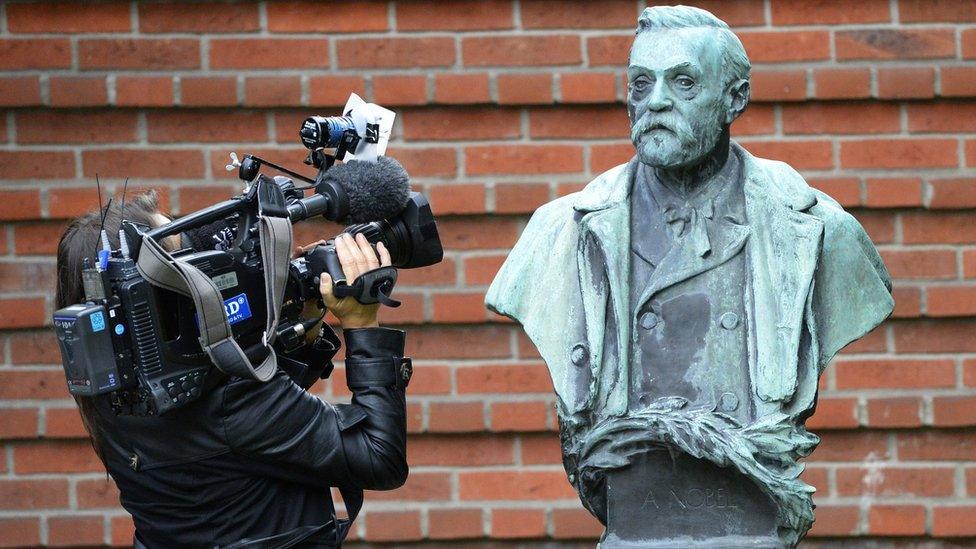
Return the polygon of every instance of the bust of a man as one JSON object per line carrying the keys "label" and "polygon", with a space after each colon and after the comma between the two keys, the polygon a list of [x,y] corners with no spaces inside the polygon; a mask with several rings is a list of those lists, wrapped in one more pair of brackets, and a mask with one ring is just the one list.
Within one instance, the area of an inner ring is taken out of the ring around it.
{"label": "bust of a man", "polygon": [[748,106],[750,62],[742,45],[726,24],[702,9],[680,6],[647,8],[640,17],[629,61],[627,103],[636,158],[597,177],[581,191],[539,207],[490,287],[486,300],[488,307],[521,323],[548,365],[556,392],[564,466],[585,507],[607,526],[601,547],[706,546],[794,546],[813,523],[812,488],[800,481],[798,459],[811,453],[820,440],[803,427],[815,408],[818,377],[836,352],[880,324],[893,311],[889,277],[873,244],[857,221],[826,195],[808,186],[800,175],[785,163],[756,158],[730,139],[730,127]]}

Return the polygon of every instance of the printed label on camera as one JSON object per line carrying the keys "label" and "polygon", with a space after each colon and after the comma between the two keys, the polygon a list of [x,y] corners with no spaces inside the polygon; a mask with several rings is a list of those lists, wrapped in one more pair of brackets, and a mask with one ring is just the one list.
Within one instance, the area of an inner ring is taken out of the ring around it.
{"label": "printed label on camera", "polygon": [[229,324],[232,325],[251,317],[251,313],[246,295],[243,293],[223,301]]}
{"label": "printed label on camera", "polygon": [[238,280],[236,272],[231,272],[212,277],[212,280],[218,289],[222,291],[224,290],[238,285]]}

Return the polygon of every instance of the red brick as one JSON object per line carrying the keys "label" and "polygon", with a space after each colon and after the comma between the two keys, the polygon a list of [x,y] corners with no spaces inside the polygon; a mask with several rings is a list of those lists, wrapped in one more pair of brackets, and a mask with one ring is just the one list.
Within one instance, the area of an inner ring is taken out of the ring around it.
{"label": "red brick", "polygon": [[76,486],[77,499],[79,508],[85,509],[98,508],[116,508],[119,504],[119,492],[114,483],[111,479],[95,479],[91,480],[79,480]]}
{"label": "red brick", "polygon": [[732,132],[734,136],[750,135],[771,134],[775,132],[775,115],[773,105],[759,104],[757,103],[749,107],[742,116],[735,121],[732,127]]}
{"label": "red brick", "polygon": [[773,25],[845,24],[885,22],[890,21],[890,12],[889,3],[885,0],[870,0],[853,4],[829,2],[786,2],[782,0],[776,0],[771,3],[771,13]]}
{"label": "red brick", "polygon": [[941,427],[956,427],[976,425],[976,396],[935,396],[932,401],[933,419],[933,425]]}
{"label": "red brick", "polygon": [[748,151],[758,157],[783,161],[798,169],[828,169],[833,167],[833,153],[831,141],[749,141],[743,140],[742,143]]}
{"label": "red brick", "polygon": [[40,205],[39,190],[34,190],[27,189],[23,190],[6,190],[0,191],[0,219],[6,220],[33,219],[40,217]]}
{"label": "red brick", "polygon": [[156,4],[138,4],[139,30],[145,33],[224,33],[256,31],[260,29],[258,6],[254,4],[232,4],[209,2],[192,3],[182,2],[169,2]]}
{"label": "red brick", "polygon": [[870,97],[870,83],[871,79],[870,70],[866,68],[828,68],[824,69],[814,69],[813,74],[815,86],[815,96],[820,99],[860,99]]}
{"label": "red brick", "polygon": [[168,76],[160,77],[135,77],[119,76],[116,80],[116,97],[115,104],[119,106],[134,106],[147,107],[170,106],[174,102],[172,78]]}
{"label": "red brick", "polygon": [[573,65],[581,63],[580,37],[573,35],[527,35],[525,36],[511,36],[471,37],[462,39],[462,59],[465,66],[504,66]]}
{"label": "red brick", "polygon": [[926,321],[899,323],[894,326],[895,343],[897,351],[901,353],[912,352],[933,352],[940,353],[963,352],[976,352],[976,344],[970,336],[972,330],[976,328],[976,322],[968,320],[956,320],[951,322]]}
{"label": "red brick", "polygon": [[196,39],[148,39],[115,38],[111,39],[81,39],[78,44],[78,60],[81,69],[121,69],[144,70],[192,69],[200,67],[200,42]]}
{"label": "red brick", "polygon": [[455,50],[453,37],[424,37],[422,38],[387,38],[341,39],[336,42],[339,66],[343,68],[447,67],[455,63]]}
{"label": "red brick", "polygon": [[928,461],[973,461],[976,457],[976,440],[969,431],[961,431],[942,430],[938,431],[903,432],[898,434],[897,443],[897,451],[900,460],[904,461],[908,460],[913,461],[919,460]]}
{"label": "red brick", "polygon": [[963,250],[963,276],[966,278],[976,278],[976,250]]}
{"label": "red brick", "polygon": [[[586,40],[586,47],[590,67],[613,65],[611,66],[627,66],[629,54],[634,38],[633,32],[621,35],[590,36]],[[634,25],[636,26],[636,19]]]}
{"label": "red brick", "polygon": [[547,422],[547,417],[551,406],[545,402],[500,402],[491,404],[490,408],[491,422],[491,431],[496,432],[512,431],[517,432],[523,432],[544,431],[548,429]]}
{"label": "red brick", "polygon": [[891,276],[896,279],[947,279],[956,278],[956,253],[950,250],[938,249],[919,249],[910,248],[906,249],[885,250],[881,252],[882,258]]}
{"label": "red brick", "polygon": [[835,178],[827,179],[815,178],[810,178],[807,181],[810,186],[825,193],[838,202],[842,207],[852,207],[861,205],[861,183],[859,179],[855,178]]}
{"label": "red brick", "polygon": [[[590,165],[592,173],[598,174],[629,161],[636,155],[631,142],[611,145],[590,145]],[[584,186],[581,184],[576,184],[569,187],[563,185],[557,186],[557,196],[563,196],[569,192],[575,192],[580,190]]]}
{"label": "red brick", "polygon": [[131,23],[129,6],[124,4],[107,4],[84,2],[52,2],[39,4],[12,4],[6,8],[7,28],[14,33],[71,33],[94,32],[127,32],[131,30]]}
{"label": "red brick", "polygon": [[286,39],[282,38],[264,39],[247,38],[245,39],[213,39],[210,44],[210,67],[217,69],[270,69],[293,68],[326,68],[330,66],[329,60],[328,43],[325,39]]}
{"label": "red brick", "polygon": [[552,387],[545,364],[540,362],[469,366],[456,369],[458,394],[469,393],[547,393],[551,391]]}
{"label": "red brick", "polygon": [[49,261],[24,261],[10,262],[0,261],[0,286],[9,291],[35,291],[39,289],[54,288],[56,284],[56,265]]}
{"label": "red brick", "polygon": [[883,433],[859,431],[825,431],[820,434],[822,441],[820,445],[815,451],[812,459],[819,461],[862,461],[867,459],[876,460],[884,460],[888,454],[887,438]]}
{"label": "red brick", "polygon": [[924,505],[883,505],[873,504],[869,510],[869,533],[873,535],[892,536],[908,536],[925,534],[926,511]]}
{"label": "red brick", "polygon": [[525,433],[520,436],[521,444],[521,463],[524,465],[558,465],[562,463],[562,457],[559,438],[551,433],[543,433],[535,434]]}
{"label": "red brick", "polygon": [[976,208],[976,178],[961,178],[959,179],[946,179],[930,180],[928,187],[928,198],[927,207],[935,209],[941,208],[950,209]]}
{"label": "red brick", "polygon": [[17,135],[17,142],[31,144],[51,144],[74,143],[78,144],[124,142],[131,142],[137,138],[137,114],[128,112],[116,112],[82,113],[67,111],[40,111],[29,113],[18,113],[16,117]]}
{"label": "red brick", "polygon": [[467,175],[502,174],[533,174],[556,173],[572,173],[582,171],[583,167],[582,147],[573,145],[526,145],[518,147],[483,146],[465,147],[465,163]]}
{"label": "red brick", "polygon": [[494,435],[446,435],[411,437],[407,446],[408,462],[413,466],[481,466],[514,464],[514,447],[512,437]]}
{"label": "red brick", "polygon": [[954,506],[935,506],[932,510],[932,535],[940,537],[971,537],[976,535],[976,521],[972,520],[976,513],[976,505],[956,505]]}
{"label": "red brick", "polygon": [[0,78],[0,106],[33,106],[41,104],[40,87],[39,76],[15,76]]}
{"label": "red brick", "polygon": [[547,104],[553,102],[552,81],[552,74],[502,74],[497,77],[498,102],[502,104]]}
{"label": "red brick", "polygon": [[458,185],[440,185],[432,186],[428,195],[432,208],[439,214],[485,213],[485,187],[481,184],[460,184]]}
{"label": "red brick", "polygon": [[948,467],[902,467],[879,464],[868,468],[839,468],[836,473],[836,484],[839,496],[903,497],[945,497],[952,496],[954,491],[954,470]]}
{"label": "red brick", "polygon": [[491,509],[491,537],[498,539],[531,538],[542,537],[545,533],[545,515],[543,509]]}
{"label": "red brick", "polygon": [[420,511],[412,511],[371,511],[365,517],[366,535],[365,539],[369,541],[417,541],[422,539],[420,527]]}
{"label": "red brick", "polygon": [[100,516],[52,516],[47,519],[48,529],[48,545],[53,546],[101,546],[104,538],[104,517]]}
{"label": "red brick", "polygon": [[796,105],[783,105],[782,110],[783,132],[789,134],[854,134],[877,133],[897,133],[900,129],[900,108],[897,104],[879,103],[870,104],[854,103],[811,103]]}
{"label": "red brick", "polygon": [[65,223],[61,221],[54,222],[21,223],[14,226],[14,250],[19,255],[56,254],[58,241],[65,227]]}
{"label": "red brick", "polygon": [[485,321],[487,313],[484,304],[484,291],[483,292],[469,293],[432,294],[431,298],[433,309],[433,321],[437,323],[480,323]]}
{"label": "red brick", "polygon": [[435,103],[452,104],[466,104],[489,103],[491,99],[489,84],[489,75],[485,73],[452,74],[434,74],[434,99]]}
{"label": "red brick", "polygon": [[846,428],[856,428],[859,424],[857,417],[857,398],[820,398],[817,403],[815,414],[807,422],[807,428],[812,430]]}
{"label": "red brick", "polygon": [[601,103],[614,102],[616,98],[616,76],[611,73],[565,73],[560,75],[560,95],[562,103]]}
{"label": "red brick", "polygon": [[373,77],[373,100],[377,103],[385,105],[422,105],[428,103],[427,78],[423,75],[378,75]]}
{"label": "red brick", "polygon": [[930,138],[926,139],[876,139],[842,142],[840,154],[842,166],[846,168],[886,168],[890,169],[946,168],[952,168],[958,165],[956,142],[954,140]]}
{"label": "red brick", "polygon": [[31,38],[29,39],[0,39],[0,70],[47,69],[71,68],[71,46],[69,40],[62,38]]}
{"label": "red brick", "polygon": [[554,509],[552,513],[553,537],[557,539],[592,539],[600,537],[603,531],[603,525],[588,512],[583,509]]}
{"label": "red brick", "polygon": [[465,284],[469,286],[484,285],[490,284],[501,265],[507,256],[491,255],[489,256],[478,256],[465,258],[464,262]]}
{"label": "red brick", "polygon": [[51,77],[49,81],[49,96],[51,106],[58,107],[101,106],[108,104],[108,94],[104,77]]}
{"label": "red brick", "polygon": [[506,470],[502,471],[463,471],[459,473],[460,500],[539,500],[576,499],[576,494],[569,484],[563,471],[535,471]]}
{"label": "red brick", "polygon": [[19,474],[101,472],[104,468],[88,441],[48,441],[32,444],[22,445],[14,447],[14,470]]}
{"label": "red brick", "polygon": [[858,532],[859,510],[857,506],[823,505],[818,505],[816,511],[816,519],[808,535],[812,537],[826,537],[849,536]]}
{"label": "red brick", "polygon": [[423,0],[396,4],[397,31],[417,31],[438,30],[451,31],[511,29],[513,25],[513,8],[511,0],[462,0],[449,3],[438,2],[433,0]]}
{"label": "red brick", "polygon": [[520,113],[517,109],[492,107],[488,108],[476,108],[426,109],[405,111],[401,115],[404,139],[412,141],[451,140],[514,139],[521,136]]}
{"label": "red brick", "polygon": [[249,106],[290,106],[299,104],[301,100],[301,83],[299,77],[246,77],[245,82],[245,104]]}
{"label": "red brick", "polygon": [[766,32],[751,31],[737,33],[745,48],[751,63],[769,63],[824,60],[830,57],[829,33],[825,31],[796,31],[786,32],[780,31]]}
{"label": "red brick", "polygon": [[935,29],[885,28],[879,29],[840,31],[835,32],[835,43],[837,60],[864,59],[923,59],[955,57],[955,38],[953,29]]}
{"label": "red brick", "polygon": [[313,106],[344,106],[351,93],[356,93],[362,97],[366,97],[365,88],[365,79],[361,76],[335,76],[310,77],[309,82],[309,103]]}
{"label": "red brick", "polygon": [[237,79],[233,77],[180,77],[181,95],[180,104],[186,106],[232,106],[237,104]]}
{"label": "red brick", "polygon": [[636,26],[638,11],[632,2],[616,0],[594,3],[577,3],[569,5],[557,0],[524,0],[520,5],[522,26],[527,29],[536,28],[566,28],[573,29],[596,28],[632,28]]}
{"label": "red brick", "polygon": [[933,286],[926,289],[927,299],[927,314],[934,317],[957,316],[976,316],[976,286]]}
{"label": "red brick", "polygon": [[85,177],[95,178],[96,173],[101,177],[162,178],[169,179],[189,179],[202,177],[204,165],[202,153],[198,150],[174,149],[169,150],[154,148],[150,150],[126,149],[112,149],[86,150],[82,152],[82,161]]}
{"label": "red brick", "polygon": [[908,104],[908,130],[914,133],[922,133],[975,132],[976,128],[976,103],[960,102],[944,102],[940,103],[920,104]]}
{"label": "red brick", "polygon": [[455,261],[450,258],[446,258],[438,264],[420,269],[401,270],[398,275],[398,283],[404,286],[416,286],[431,285],[454,284],[457,277]]}
{"label": "red brick", "polygon": [[900,22],[908,23],[931,22],[971,22],[976,21],[976,6],[967,0],[900,0],[898,5]]}
{"label": "red brick", "polygon": [[523,184],[515,183],[510,184],[500,183],[495,185],[495,213],[529,213],[549,201],[550,196],[549,186],[545,184],[539,184],[527,183]]}
{"label": "red brick", "polygon": [[[6,440],[17,439],[32,439],[37,437],[38,433],[38,410],[35,408],[9,408],[5,409],[0,409],[0,439]],[[4,498],[0,498],[0,504],[2,504]]]}
{"label": "red brick", "polygon": [[913,207],[922,205],[922,181],[917,178],[889,178],[879,179],[871,178],[866,181],[866,200],[865,205],[876,208],[895,207]]}
{"label": "red brick", "polygon": [[965,149],[965,164],[970,167],[976,166],[976,140],[967,140],[964,145]]}
{"label": "red brick", "polygon": [[146,114],[147,138],[150,143],[232,142],[264,142],[268,140],[268,129],[265,118],[249,111],[237,111],[221,112],[164,110]]}
{"label": "red brick", "polygon": [[877,81],[878,97],[884,99],[898,99],[929,98],[934,97],[934,78],[935,74],[933,68],[921,67],[917,68],[879,68],[877,74]]}
{"label": "red brick", "polygon": [[952,360],[940,360],[880,359],[878,360],[846,360],[838,361],[835,367],[836,385],[838,389],[914,388],[929,387],[951,387],[955,385],[955,369]]}
{"label": "red brick", "polygon": [[529,110],[529,132],[532,139],[548,138],[567,139],[618,137],[628,135],[630,127],[626,111],[618,106],[597,106],[538,108]]}
{"label": "red brick", "polygon": [[902,216],[903,240],[906,244],[935,243],[940,244],[951,244],[972,243],[976,242],[976,224],[972,224],[972,214],[961,213],[911,212]]}
{"label": "red brick", "polygon": [[478,432],[485,430],[484,407],[481,402],[466,403],[454,402],[447,403],[435,402],[429,404],[429,429],[433,432]]}
{"label": "red brick", "polygon": [[78,438],[87,437],[88,433],[84,426],[78,408],[48,408],[45,413],[45,436],[53,438]]}
{"label": "red brick", "polygon": [[190,213],[211,205],[221,200],[229,199],[236,194],[239,190],[236,186],[226,185],[213,185],[199,186],[195,185],[188,187],[182,187],[178,189],[180,208],[179,214]]}
{"label": "red brick", "polygon": [[966,29],[961,32],[961,51],[963,59],[969,59],[976,58],[976,29]]}
{"label": "red brick", "polygon": [[132,545],[135,528],[131,516],[126,515],[120,516],[112,517],[110,522],[111,540],[112,546],[119,547],[128,546]]}
{"label": "red brick", "polygon": [[976,67],[960,66],[945,66],[940,68],[941,91],[941,95],[945,97],[970,97],[976,95]]}
{"label": "red brick", "polygon": [[457,173],[457,165],[456,148],[403,148],[390,147],[386,154],[396,159],[401,163],[412,177],[454,177]]}
{"label": "red brick", "polygon": [[764,70],[756,70],[751,74],[751,98],[756,101],[783,101],[804,100],[807,95],[807,76],[805,70],[782,70],[778,71]]}
{"label": "red brick", "polygon": [[920,410],[922,400],[917,397],[893,397],[891,398],[876,398],[868,399],[868,418],[867,423],[872,427],[919,427],[923,424]]}
{"label": "red brick", "polygon": [[445,501],[451,499],[451,474],[444,472],[411,472],[404,486],[392,491],[380,491],[370,492],[369,496],[371,500],[380,501],[407,501],[411,502],[428,501]]}
{"label": "red brick", "polygon": [[6,518],[0,519],[0,538],[6,547],[34,547],[40,545],[40,521],[39,517],[24,517],[22,518]]}
{"label": "red brick", "polygon": [[428,513],[429,538],[439,540],[473,538],[480,538],[484,536],[484,529],[481,509],[431,509]]}
{"label": "red brick", "polygon": [[8,298],[4,299],[0,299],[0,328],[23,328],[38,327],[44,325],[47,317],[43,298]]}
{"label": "red brick", "polygon": [[917,318],[922,316],[921,309],[921,288],[917,287],[910,287],[898,286],[893,289],[892,296],[895,302],[895,307],[890,318]]}
{"label": "red brick", "polygon": [[368,1],[343,4],[325,4],[318,2],[296,1],[270,3],[267,8],[268,29],[273,32],[324,32],[335,33],[384,31],[388,29],[387,7],[385,2]]}

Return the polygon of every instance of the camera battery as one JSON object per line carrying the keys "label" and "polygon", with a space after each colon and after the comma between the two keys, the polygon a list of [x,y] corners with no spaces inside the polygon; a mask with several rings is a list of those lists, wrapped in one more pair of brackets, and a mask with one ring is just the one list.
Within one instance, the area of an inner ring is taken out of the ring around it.
{"label": "camera battery", "polygon": [[111,335],[113,328],[104,306],[100,304],[78,304],[58,310],[53,314],[53,321],[60,349],[69,392],[77,396],[91,396],[110,392],[119,388],[121,380],[117,369]]}

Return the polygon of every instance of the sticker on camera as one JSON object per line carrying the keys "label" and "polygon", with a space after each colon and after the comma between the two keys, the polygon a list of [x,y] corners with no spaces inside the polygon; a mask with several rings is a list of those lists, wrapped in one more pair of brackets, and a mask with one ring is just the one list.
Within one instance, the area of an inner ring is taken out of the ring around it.
{"label": "sticker on camera", "polygon": [[246,295],[243,293],[225,300],[224,305],[229,324],[233,325],[251,317],[251,313]]}

